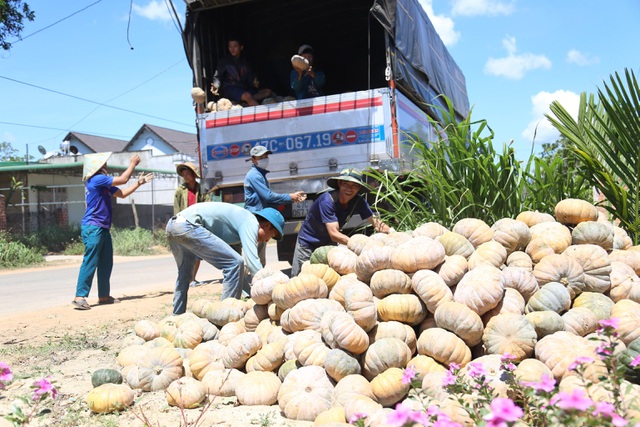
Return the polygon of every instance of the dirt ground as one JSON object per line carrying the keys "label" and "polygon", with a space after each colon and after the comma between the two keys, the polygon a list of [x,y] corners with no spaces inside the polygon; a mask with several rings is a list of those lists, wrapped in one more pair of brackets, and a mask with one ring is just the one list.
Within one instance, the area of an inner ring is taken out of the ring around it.
{"label": "dirt ground", "polygon": [[[31,383],[50,374],[59,393],[55,402],[43,405],[51,411],[33,420],[30,425],[37,426],[167,426],[289,426],[293,427],[312,426],[312,422],[294,421],[283,418],[277,406],[237,406],[235,398],[215,398],[210,408],[203,413],[202,409],[184,410],[184,419],[179,408],[168,406],[163,392],[143,392],[136,390],[136,399],[131,409],[120,414],[92,415],[84,401],[91,388],[91,374],[98,368],[119,368],[116,359],[123,337],[132,332],[134,323],[142,319],[159,320],[171,314],[172,294],[158,290],[147,293],[146,298],[126,300],[119,304],[98,306],[86,311],[76,310],[70,305],[0,318],[0,360],[10,365],[15,378],[5,390],[0,390],[0,416],[8,415],[12,404],[17,402],[27,410],[18,397],[32,395]],[[201,297],[219,299],[222,287],[218,282],[189,290],[189,302]],[[149,422],[142,422],[145,417]]]}

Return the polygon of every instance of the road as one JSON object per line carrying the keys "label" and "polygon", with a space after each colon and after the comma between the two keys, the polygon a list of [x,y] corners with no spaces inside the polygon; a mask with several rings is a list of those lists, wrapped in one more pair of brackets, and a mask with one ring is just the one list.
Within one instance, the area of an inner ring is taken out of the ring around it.
{"label": "road", "polygon": [[[78,273],[82,257],[65,257],[65,261],[56,261],[47,266],[16,270],[0,270],[0,316],[31,312],[56,306],[69,305],[74,296]],[[144,295],[145,291],[165,289],[172,294],[175,284],[177,270],[174,258],[170,255],[135,257],[114,257],[114,267],[111,279],[111,294],[117,298]],[[200,281],[213,281],[222,279],[221,272],[203,261],[197,276]],[[290,268],[288,263],[277,261],[276,244],[270,244],[267,248],[267,266],[280,269]],[[88,299],[91,304],[97,300],[97,283],[95,279]]]}

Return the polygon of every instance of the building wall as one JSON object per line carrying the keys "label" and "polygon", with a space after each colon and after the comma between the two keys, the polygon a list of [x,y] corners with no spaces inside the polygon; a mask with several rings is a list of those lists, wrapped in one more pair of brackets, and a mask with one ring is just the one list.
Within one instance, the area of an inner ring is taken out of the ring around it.
{"label": "building wall", "polygon": [[154,156],[158,156],[175,153],[175,149],[162,140],[155,134],[147,129],[145,129],[136,139],[132,141],[127,151],[138,151],[149,150]]}

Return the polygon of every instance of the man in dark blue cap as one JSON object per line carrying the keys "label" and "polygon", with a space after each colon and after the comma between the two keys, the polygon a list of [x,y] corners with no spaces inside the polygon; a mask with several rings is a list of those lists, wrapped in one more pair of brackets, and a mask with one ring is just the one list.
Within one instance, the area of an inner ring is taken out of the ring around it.
{"label": "man in dark blue cap", "polygon": [[[223,290],[221,299],[232,297],[239,298],[250,295],[251,278],[263,267],[258,257],[257,246],[259,242],[267,242],[272,238],[278,240],[282,238],[284,218],[278,211],[272,208],[266,208],[254,213],[232,204],[220,202],[204,202],[192,205],[170,219],[166,228],[170,247],[178,268],[178,273],[173,304],[173,314],[181,314],[186,312],[189,284],[193,279],[193,270],[197,258],[204,260],[223,272]],[[250,274],[245,274],[245,261]],[[242,249],[245,260],[240,253]]]}

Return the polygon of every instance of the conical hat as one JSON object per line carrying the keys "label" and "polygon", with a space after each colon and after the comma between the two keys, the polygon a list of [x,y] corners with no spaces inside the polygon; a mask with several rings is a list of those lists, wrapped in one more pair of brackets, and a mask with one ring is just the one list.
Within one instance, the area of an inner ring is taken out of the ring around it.
{"label": "conical hat", "polygon": [[88,154],[84,156],[83,175],[82,179],[86,180],[88,179],[101,169],[103,165],[105,165],[112,154],[112,152],[105,152],[101,153]]}

